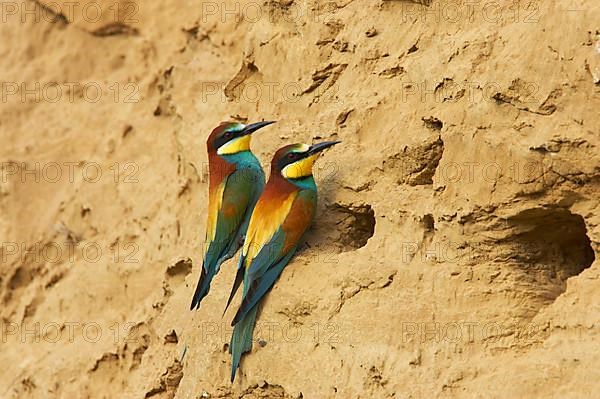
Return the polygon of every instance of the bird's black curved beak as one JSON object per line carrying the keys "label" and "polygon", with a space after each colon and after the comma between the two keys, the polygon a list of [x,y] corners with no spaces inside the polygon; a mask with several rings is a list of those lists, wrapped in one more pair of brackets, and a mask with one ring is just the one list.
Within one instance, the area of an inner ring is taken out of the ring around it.
{"label": "bird's black curved beak", "polygon": [[275,123],[275,121],[265,121],[261,122],[258,122],[246,125],[246,127],[241,131],[239,135],[242,136],[250,134],[262,128],[271,124]]}
{"label": "bird's black curved beak", "polygon": [[341,143],[341,141],[327,141],[329,142],[324,142],[311,145],[308,151],[307,150],[308,155],[312,155],[322,151],[339,143]]}

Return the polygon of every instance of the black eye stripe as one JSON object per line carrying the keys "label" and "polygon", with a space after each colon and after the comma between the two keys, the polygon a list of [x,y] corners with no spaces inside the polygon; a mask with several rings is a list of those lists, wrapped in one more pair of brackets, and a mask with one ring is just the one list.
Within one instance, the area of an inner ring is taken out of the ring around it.
{"label": "black eye stripe", "polygon": [[236,137],[236,136],[234,131],[226,131],[221,134],[221,135],[217,137],[214,143],[214,146],[217,151],[222,145],[223,145],[227,143]]}
{"label": "black eye stripe", "polygon": [[303,158],[302,157],[303,153],[294,152],[290,152],[280,158],[277,165],[278,165],[279,170],[283,170],[285,167],[298,161]]}

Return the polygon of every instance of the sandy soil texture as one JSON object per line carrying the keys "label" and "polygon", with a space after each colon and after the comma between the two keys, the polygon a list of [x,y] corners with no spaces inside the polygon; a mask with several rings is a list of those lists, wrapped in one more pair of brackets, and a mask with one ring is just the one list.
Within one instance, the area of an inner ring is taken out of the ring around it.
{"label": "sandy soil texture", "polygon": [[[530,1],[275,0],[225,1],[22,1],[0,3],[0,59],[1,73],[0,138],[0,398],[585,398],[598,396],[600,355],[600,10],[596,0]],[[316,163],[315,176],[320,192],[317,220],[305,247],[286,269],[260,311],[255,344],[234,384],[229,384],[230,358],[227,351],[234,308],[220,316],[235,274],[236,259],[224,263],[199,311],[188,310],[201,265],[207,201],[206,136],[222,120],[279,120],[256,134],[251,146],[266,168],[274,151],[286,143],[342,139]]]}

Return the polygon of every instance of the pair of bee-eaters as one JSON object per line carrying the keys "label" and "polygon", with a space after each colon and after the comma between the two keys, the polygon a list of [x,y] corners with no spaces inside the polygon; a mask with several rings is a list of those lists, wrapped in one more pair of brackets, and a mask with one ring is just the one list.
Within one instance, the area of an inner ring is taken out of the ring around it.
{"label": "pair of bee-eaters", "polygon": [[222,262],[233,257],[239,248],[243,245],[236,276],[225,310],[229,305],[241,283],[244,284],[242,301],[231,324],[234,328],[229,348],[232,358],[231,381],[233,381],[243,353],[251,351],[253,332],[259,303],[275,282],[298,248],[315,215],[317,196],[317,189],[312,173],[312,167],[320,152],[338,143],[331,141],[312,145],[294,144],[282,147],[273,155],[269,180],[265,187],[265,175],[259,162],[250,149],[251,133],[273,123],[266,121],[246,125],[234,122],[222,123],[212,131],[207,140],[209,171],[209,197],[204,259],[200,277],[191,304],[191,309],[199,308],[201,300],[207,295],[212,279],[218,271]]}

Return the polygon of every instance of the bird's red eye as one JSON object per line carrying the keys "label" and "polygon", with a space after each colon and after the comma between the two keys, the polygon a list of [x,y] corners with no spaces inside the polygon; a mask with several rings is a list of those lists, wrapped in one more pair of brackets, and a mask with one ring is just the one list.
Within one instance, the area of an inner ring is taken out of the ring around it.
{"label": "bird's red eye", "polygon": [[289,153],[287,157],[289,158],[287,159],[293,159],[295,158],[295,154],[293,153]]}
{"label": "bird's red eye", "polygon": [[232,133],[228,131],[228,133],[227,131],[224,135],[225,138],[230,138],[232,135]]}

